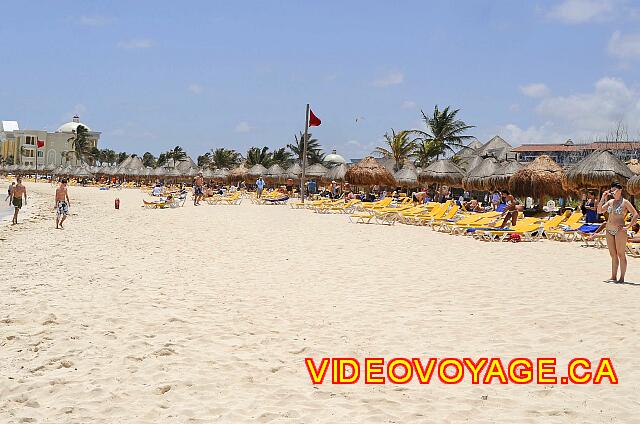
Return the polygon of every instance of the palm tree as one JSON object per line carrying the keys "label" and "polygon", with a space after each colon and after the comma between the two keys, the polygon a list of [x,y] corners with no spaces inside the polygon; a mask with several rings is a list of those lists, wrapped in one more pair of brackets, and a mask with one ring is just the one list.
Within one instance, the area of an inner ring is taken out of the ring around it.
{"label": "palm tree", "polygon": [[67,140],[67,141],[71,142],[71,149],[67,155],[68,160],[71,156],[75,156],[76,160],[79,160],[84,163],[86,158],[91,156],[90,141],[88,137],[88,129],[82,125],[78,125],[75,132],[75,135]]}
{"label": "palm tree", "polygon": [[118,165],[119,164],[121,163],[129,157],[129,154],[125,152],[121,152],[117,153],[117,157],[116,161]]}
{"label": "palm tree", "polygon": [[252,166],[257,164],[261,164],[266,167],[269,167],[271,164],[272,156],[270,152],[268,152],[269,148],[265,146],[261,148],[259,147],[252,147],[247,151],[246,158],[246,162],[248,166]]}
{"label": "palm tree", "polygon": [[204,168],[210,166],[210,158],[211,154],[212,153],[208,152],[203,155],[199,155],[197,158],[197,163],[198,167]]}
{"label": "palm tree", "polygon": [[186,159],[187,155],[183,148],[180,146],[175,146],[174,149],[168,151],[167,153],[167,157],[174,160],[175,164],[182,160]]}
{"label": "palm tree", "polygon": [[395,172],[402,168],[404,162],[413,152],[416,146],[415,142],[409,139],[409,131],[401,131],[397,133],[391,128],[391,134],[385,132],[384,137],[388,147],[376,147],[374,153],[380,154],[384,157],[393,159],[395,163],[394,166]]}
{"label": "palm tree", "polygon": [[215,150],[212,149],[210,153],[210,166],[217,169],[228,168],[226,169],[232,168],[239,164],[241,160],[241,155],[233,149],[220,148],[216,148]]}
{"label": "palm tree", "polygon": [[163,166],[167,163],[169,158],[167,153],[165,152],[164,152],[160,154],[156,162],[156,166],[159,167]]}
{"label": "palm tree", "polygon": [[281,148],[273,151],[271,159],[272,159],[272,164],[277,164],[284,168],[288,168],[293,161],[291,152],[287,151],[286,148]]}
{"label": "palm tree", "polygon": [[[324,159],[324,155],[317,139],[312,138],[312,134],[308,132],[307,149],[307,164],[310,165],[314,163],[320,162]],[[299,137],[294,134],[295,144],[288,144],[287,147],[292,151],[293,155],[297,158],[300,165],[302,165],[303,151],[303,141],[304,135],[301,131]]]}
{"label": "palm tree", "polygon": [[143,155],[142,160],[144,166],[147,167],[155,167],[156,163],[156,159],[154,155],[153,154],[149,152],[145,152]]}
{"label": "palm tree", "polygon": [[472,135],[464,135],[464,132],[475,127],[466,124],[464,121],[455,119],[460,109],[450,110],[450,105],[441,111],[436,104],[432,117],[427,117],[425,113],[421,111],[424,122],[428,129],[427,131],[421,130],[411,130],[410,133],[416,136],[414,140],[419,144],[428,141],[432,141],[435,145],[429,148],[434,149],[436,159],[447,151],[454,152],[458,149],[464,147],[464,141],[474,138]]}
{"label": "palm tree", "polygon": [[117,160],[117,155],[115,151],[111,149],[104,149],[104,158],[105,160],[109,165],[113,165]]}
{"label": "palm tree", "polygon": [[436,142],[432,140],[424,140],[417,143],[413,154],[416,160],[416,165],[424,168],[436,157],[443,152],[440,145]]}

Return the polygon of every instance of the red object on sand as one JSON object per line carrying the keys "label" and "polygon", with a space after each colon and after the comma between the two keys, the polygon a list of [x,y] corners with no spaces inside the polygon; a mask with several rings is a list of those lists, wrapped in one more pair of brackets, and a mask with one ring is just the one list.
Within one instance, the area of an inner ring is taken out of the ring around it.
{"label": "red object on sand", "polygon": [[321,125],[321,120],[311,111],[313,110],[309,110],[310,115],[309,118],[309,126],[317,126]]}

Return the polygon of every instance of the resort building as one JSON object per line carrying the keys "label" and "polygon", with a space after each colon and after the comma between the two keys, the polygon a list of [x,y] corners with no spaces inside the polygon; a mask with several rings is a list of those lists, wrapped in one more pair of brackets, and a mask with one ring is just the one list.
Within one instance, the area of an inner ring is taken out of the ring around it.
{"label": "resort building", "polygon": [[76,114],[71,121],[62,125],[54,132],[49,132],[45,130],[21,130],[17,121],[0,121],[0,161],[21,165],[35,165],[37,156],[38,167],[48,165],[55,166],[67,164],[76,165],[80,162],[73,149],[73,141],[77,128],[81,125],[88,130],[89,150],[97,146],[101,133],[92,130],[86,125],[80,122],[79,118]]}
{"label": "resort building", "polygon": [[568,140],[564,143],[560,144],[524,144],[511,150],[517,154],[517,160],[521,162],[529,162],[541,155],[548,155],[555,161],[562,166],[567,166],[578,162],[595,150],[606,149],[610,150],[616,157],[625,162],[631,159],[638,159],[640,152],[640,142],[636,141],[622,142],[603,142],[605,141],[575,144],[570,140]]}

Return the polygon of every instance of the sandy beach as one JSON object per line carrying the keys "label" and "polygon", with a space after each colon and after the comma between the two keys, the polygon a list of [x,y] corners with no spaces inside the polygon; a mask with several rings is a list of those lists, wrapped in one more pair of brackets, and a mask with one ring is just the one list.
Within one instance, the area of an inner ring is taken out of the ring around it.
{"label": "sandy beach", "polygon": [[[327,216],[281,206],[192,206],[162,210],[141,209],[143,193],[137,190],[105,191],[70,186],[71,214],[63,231],[55,229],[52,186],[28,183],[32,212],[16,226],[0,224],[1,267],[0,306],[0,422],[9,423],[385,422],[576,423],[634,422],[639,412],[640,260],[629,259],[628,284],[607,284],[610,262],[607,251],[581,248],[578,242],[489,243],[438,233],[424,227],[352,225],[344,215]],[[559,362],[575,357],[611,357],[620,381],[619,385],[483,385],[434,383],[427,385],[312,385],[303,358],[331,357],[557,357]],[[121,210],[114,210],[114,197],[121,198]],[[0,193],[6,193],[7,181],[0,183]]]}

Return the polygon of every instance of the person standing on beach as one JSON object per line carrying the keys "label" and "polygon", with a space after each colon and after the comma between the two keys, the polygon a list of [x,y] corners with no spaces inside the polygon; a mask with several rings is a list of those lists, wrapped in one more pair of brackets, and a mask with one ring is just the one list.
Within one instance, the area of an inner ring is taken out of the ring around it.
{"label": "person standing on beach", "polygon": [[67,217],[70,204],[67,187],[67,181],[63,178],[60,183],[60,184],[56,190],[55,196],[56,210],[56,229],[63,229],[63,223]]}
{"label": "person standing on beach", "polygon": [[260,198],[261,198],[263,189],[264,189],[265,184],[263,179],[261,178],[263,177],[259,177],[256,181],[257,193],[257,197]]}
{"label": "person standing on beach", "polygon": [[24,205],[28,204],[27,203],[27,196],[26,187],[22,183],[22,177],[18,175],[16,184],[12,191],[12,203],[15,209],[13,218],[12,225],[17,225],[17,220],[18,214],[23,205],[23,196],[24,198]]}
{"label": "person standing on beach", "polygon": [[9,205],[11,205],[12,199],[13,190],[15,186],[15,182],[12,182],[10,186],[8,188],[8,194],[4,201],[9,201]]}
{"label": "person standing on beach", "polygon": [[[597,213],[601,214],[607,212],[608,216],[605,228],[606,239],[612,262],[611,277],[607,282],[611,282],[624,283],[624,279],[627,266],[626,250],[627,236],[627,230],[635,225],[638,219],[638,213],[633,204],[623,197],[623,189],[621,184],[614,182],[611,186],[610,190],[603,192],[601,199],[597,206]],[[626,226],[626,217],[627,213],[631,214],[631,222]],[[617,280],[617,273],[619,267],[620,269],[620,276]]]}
{"label": "person standing on beach", "polygon": [[194,206],[198,206],[204,194],[203,188],[204,184],[203,172],[199,172],[194,181]]}

